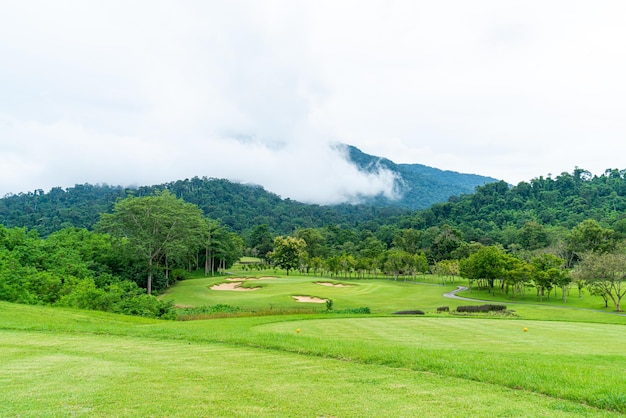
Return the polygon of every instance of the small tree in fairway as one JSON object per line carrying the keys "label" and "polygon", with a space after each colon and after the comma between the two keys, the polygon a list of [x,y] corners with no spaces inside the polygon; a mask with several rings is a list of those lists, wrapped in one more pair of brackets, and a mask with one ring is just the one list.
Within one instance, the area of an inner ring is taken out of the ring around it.
{"label": "small tree in fairway", "polygon": [[274,250],[269,254],[270,258],[277,267],[284,268],[289,276],[289,270],[295,269],[299,267],[299,261],[301,256],[304,252],[306,247],[306,243],[303,239],[289,236],[286,237],[280,236],[275,238],[274,243]]}

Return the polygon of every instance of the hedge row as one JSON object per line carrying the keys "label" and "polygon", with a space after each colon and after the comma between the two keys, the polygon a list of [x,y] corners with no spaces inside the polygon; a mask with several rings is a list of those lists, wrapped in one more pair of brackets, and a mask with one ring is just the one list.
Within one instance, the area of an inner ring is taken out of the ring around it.
{"label": "hedge row", "polygon": [[463,306],[458,306],[456,309],[457,312],[468,312],[472,313],[481,312],[495,312],[502,311],[506,310],[506,306],[504,305],[484,304],[486,305]]}

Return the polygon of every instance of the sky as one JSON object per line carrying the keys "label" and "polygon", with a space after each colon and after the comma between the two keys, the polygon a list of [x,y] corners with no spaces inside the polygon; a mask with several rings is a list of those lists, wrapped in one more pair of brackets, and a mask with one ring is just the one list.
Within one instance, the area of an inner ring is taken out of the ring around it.
{"label": "sky", "polygon": [[333,145],[344,142],[397,163],[416,163],[447,170],[490,176],[512,184],[582,168],[600,176],[608,168],[626,169],[626,1],[525,0],[351,1],[338,0],[238,1],[0,0],[0,195],[83,184],[147,185],[203,176],[257,184],[281,196],[312,203],[339,203],[359,194],[392,193],[393,175],[359,173]]}

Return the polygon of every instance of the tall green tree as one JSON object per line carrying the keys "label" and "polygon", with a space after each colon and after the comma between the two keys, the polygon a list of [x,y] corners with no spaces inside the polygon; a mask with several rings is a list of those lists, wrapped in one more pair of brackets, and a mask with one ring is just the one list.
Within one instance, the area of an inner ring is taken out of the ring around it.
{"label": "tall green tree", "polygon": [[268,254],[272,251],[273,247],[273,237],[270,231],[268,224],[261,224],[254,227],[250,233],[248,237],[248,245],[255,255],[262,259],[266,259]]}
{"label": "tall green tree", "polygon": [[530,263],[535,269],[534,280],[540,303],[544,295],[544,291],[552,289],[554,287],[560,287],[562,291],[562,299],[565,304],[567,293],[567,288],[570,284],[571,280],[564,268],[565,264],[565,260],[553,254],[548,253],[544,253],[531,259]]}
{"label": "tall green tree", "polygon": [[603,253],[593,252],[584,254],[578,268],[577,274],[584,278],[586,282],[593,286],[595,294],[601,294],[612,301],[617,311],[621,312],[621,302],[626,293],[626,282],[625,278],[626,266],[626,254],[620,250],[619,252]]}
{"label": "tall green tree", "polygon": [[148,295],[152,292],[152,283],[154,271],[160,261],[188,253],[190,247],[197,246],[202,240],[202,233],[205,226],[201,210],[194,204],[187,203],[166,191],[152,196],[140,197],[131,197],[118,201],[110,214],[103,214],[98,226],[112,235],[124,240],[128,247],[132,251],[146,263],[147,269],[147,282],[146,286]]}
{"label": "tall green tree", "polygon": [[468,280],[471,286],[474,281],[485,281],[490,289],[493,293],[495,281],[499,279],[503,279],[505,275],[505,269],[507,265],[507,256],[500,249],[494,246],[487,246],[481,248],[467,258],[461,260],[459,268],[460,275]]}
{"label": "tall green tree", "polygon": [[565,249],[566,251],[565,258],[568,267],[572,267],[581,257],[582,254],[589,252],[607,252],[613,250],[616,243],[614,230],[602,227],[596,220],[588,219],[575,226],[567,237]]}
{"label": "tall green tree", "polygon": [[274,241],[274,249],[270,254],[270,258],[275,265],[286,270],[288,276],[290,270],[299,268],[300,263],[300,259],[306,248],[306,243],[303,239],[290,236],[277,236]]}
{"label": "tall green tree", "polygon": [[295,231],[295,237],[303,239],[306,243],[306,251],[310,258],[317,257],[322,257],[326,255],[327,251],[325,244],[325,239],[320,230],[312,228],[301,228]]}

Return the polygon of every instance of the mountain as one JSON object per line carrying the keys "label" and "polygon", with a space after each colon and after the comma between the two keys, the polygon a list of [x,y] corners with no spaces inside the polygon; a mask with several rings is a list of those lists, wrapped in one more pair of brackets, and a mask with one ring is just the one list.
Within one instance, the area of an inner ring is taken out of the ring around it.
{"label": "mountain", "polygon": [[425,209],[436,203],[445,202],[451,197],[474,193],[476,187],[499,181],[494,178],[472,174],[465,174],[452,171],[446,171],[420,164],[397,164],[385,158],[370,155],[353,146],[343,144],[336,146],[340,151],[345,153],[347,160],[353,164],[362,172],[376,174],[387,171],[394,175],[394,193],[398,198],[392,199],[380,194],[376,196],[360,196],[360,202],[377,206],[393,206],[414,209]]}
{"label": "mountain", "polygon": [[46,193],[42,190],[6,196],[0,200],[0,223],[8,227],[24,227],[37,230],[43,236],[68,226],[92,228],[99,219],[99,214],[111,211],[116,200],[130,196],[146,196],[160,190],[169,190],[178,197],[199,206],[207,217],[220,220],[236,232],[242,232],[261,224],[266,224],[277,234],[290,234],[296,228],[336,225],[349,228],[358,225],[369,224],[371,228],[385,224],[391,224],[414,209],[423,209],[439,202],[446,202],[450,197],[473,192],[475,187],[496,180],[486,177],[445,171],[417,164],[396,164],[390,160],[365,154],[355,147],[346,145],[339,148],[355,166],[363,172],[379,174],[385,172],[394,175],[394,192],[398,195],[398,199],[389,199],[382,195],[374,196],[359,196],[359,203],[328,206],[306,204],[284,198],[265,190],[262,186],[242,184],[223,179],[197,177],[157,185],[128,188],[117,186],[84,184],[64,189],[57,186]]}

